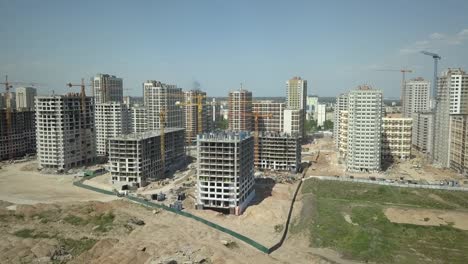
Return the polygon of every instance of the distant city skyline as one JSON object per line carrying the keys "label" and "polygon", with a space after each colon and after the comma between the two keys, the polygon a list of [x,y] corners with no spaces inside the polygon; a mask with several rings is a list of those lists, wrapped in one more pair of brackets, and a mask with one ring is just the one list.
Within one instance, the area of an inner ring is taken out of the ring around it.
{"label": "distant city skyline", "polygon": [[439,66],[440,72],[450,68],[468,68],[468,2],[460,0],[438,1],[405,1],[401,0],[382,2],[368,0],[315,2],[309,1],[240,1],[228,2],[206,1],[141,1],[137,3],[121,1],[22,1],[0,0],[0,32],[3,40],[0,44],[0,79],[7,73],[12,81],[39,82],[37,94],[64,93],[71,90],[64,85],[68,82],[79,82],[82,77],[88,80],[100,72],[122,77],[126,95],[142,96],[142,83],[152,79],[177,86],[185,90],[199,87],[210,96],[227,96],[229,91],[240,88],[240,83],[256,97],[285,95],[285,81],[297,75],[308,81],[308,93],[331,97],[353,89],[362,84],[368,84],[383,91],[385,97],[399,98],[401,75],[397,72],[381,72],[376,70],[409,68],[415,71],[406,78],[422,77],[432,81],[432,59],[419,53],[422,49],[438,53],[442,56]]}

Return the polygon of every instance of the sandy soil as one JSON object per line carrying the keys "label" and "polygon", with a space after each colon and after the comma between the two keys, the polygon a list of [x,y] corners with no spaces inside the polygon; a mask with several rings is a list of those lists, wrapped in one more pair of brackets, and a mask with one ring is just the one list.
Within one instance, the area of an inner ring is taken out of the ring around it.
{"label": "sandy soil", "polygon": [[384,212],[387,217],[391,222],[398,223],[402,223],[419,225],[430,226],[437,226],[453,224],[453,227],[464,230],[468,230],[468,212],[456,211],[435,210],[431,209],[419,209],[401,208],[389,207]]}
{"label": "sandy soil", "polygon": [[52,203],[59,202],[65,202],[88,201],[94,200],[103,201],[109,201],[117,198],[111,196],[103,195],[71,185],[75,176],[65,175],[49,175],[43,174],[37,171],[35,161],[28,161],[30,162],[4,165],[0,171],[0,200],[18,204]]}
{"label": "sandy soil", "polygon": [[[249,237],[266,246],[271,246],[275,244],[280,240],[282,233],[275,231],[275,225],[281,225],[283,229],[286,220],[292,195],[298,183],[293,185],[289,184],[276,184],[271,191],[267,188],[263,194],[259,188],[256,188],[257,200],[247,207],[243,214],[239,216],[231,215],[227,215],[211,210],[195,210],[190,208],[186,209],[187,211],[240,233]],[[268,196],[269,192],[271,192],[271,196]]]}
{"label": "sandy soil", "polygon": [[306,154],[304,158],[306,160],[312,161],[312,166],[308,171],[306,176],[343,176],[345,168],[343,164],[339,164],[338,159],[338,154],[335,150],[333,140],[331,137],[325,137],[323,138],[316,139],[316,144],[312,144],[304,145],[303,148],[309,148],[309,153],[311,154]]}

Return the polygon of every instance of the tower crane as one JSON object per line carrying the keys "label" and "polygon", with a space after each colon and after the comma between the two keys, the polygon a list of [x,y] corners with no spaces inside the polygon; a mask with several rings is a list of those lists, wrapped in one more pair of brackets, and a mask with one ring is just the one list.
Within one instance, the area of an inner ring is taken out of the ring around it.
{"label": "tower crane", "polygon": [[81,84],[72,84],[71,82],[66,84],[69,88],[75,87],[79,87],[81,88],[80,92],[81,100],[81,110],[84,115],[85,110],[86,96],[86,86],[92,86],[90,85],[86,85],[84,81],[84,78],[81,79]]}
{"label": "tower crane", "polygon": [[[186,102],[176,102],[176,105],[189,107],[192,106],[196,106],[197,108],[197,134],[199,134],[203,133],[203,118],[202,120],[203,108],[205,106],[211,106],[211,104],[203,103],[203,99],[207,96],[203,94],[199,94],[197,95],[196,96],[196,103]],[[192,131],[190,131],[189,140],[189,145],[191,144],[191,140],[192,134],[191,136]]]}
{"label": "tower crane", "polygon": [[406,90],[406,73],[411,73],[414,71],[410,69],[383,69],[381,70],[377,70],[377,71],[396,72],[401,72],[402,74],[402,82],[401,86],[400,99],[403,110],[403,113],[405,113],[404,108],[405,104],[404,101]]}
{"label": "tower crane", "polygon": [[432,126],[432,143],[431,158],[433,162],[435,159],[435,128],[436,120],[437,102],[437,90],[436,86],[438,71],[438,62],[441,58],[442,57],[437,54],[425,51],[421,51],[421,53],[425,55],[430,56],[434,59],[434,73],[432,87],[432,94],[431,98],[433,103],[432,108],[433,113],[434,111]]}

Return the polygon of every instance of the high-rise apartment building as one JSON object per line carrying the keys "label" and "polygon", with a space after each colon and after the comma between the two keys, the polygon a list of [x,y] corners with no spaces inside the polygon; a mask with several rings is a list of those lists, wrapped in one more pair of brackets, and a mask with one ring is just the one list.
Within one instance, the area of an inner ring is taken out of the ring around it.
{"label": "high-rise apartment building", "polygon": [[419,77],[406,82],[406,87],[404,95],[403,103],[402,107],[403,117],[412,117],[412,114],[418,112],[425,112],[430,110],[430,95],[431,83]]}
{"label": "high-rise apartment building", "polygon": [[147,125],[149,130],[161,129],[161,117],[165,118],[165,128],[184,128],[183,109],[178,103],[184,100],[184,96],[181,88],[177,88],[176,85],[165,84],[159,81],[149,80],[143,84],[144,90],[144,103],[147,113]]}
{"label": "high-rise apartment building", "polygon": [[373,172],[381,170],[382,129],[383,97],[382,91],[374,89],[368,86],[359,86],[358,89],[349,92],[348,101],[348,128],[346,164],[347,171],[356,172]]}
{"label": "high-rise apartment building", "polygon": [[435,134],[434,153],[434,163],[435,163],[443,167],[450,167],[450,145],[451,126],[450,121],[452,115],[464,115],[468,114],[468,75],[462,69],[449,69],[438,78],[437,93],[436,101],[437,101],[435,120],[435,126],[436,130]]}
{"label": "high-rise apartment building", "polygon": [[16,94],[13,92],[6,93],[6,92],[4,93],[0,93],[0,109],[7,108],[7,106],[9,106],[11,110],[16,109]]}
{"label": "high-rise apartment building", "polygon": [[[303,80],[299,77],[294,77],[286,82],[287,89],[286,90],[286,105],[287,109],[291,109],[296,110],[296,109],[301,110],[300,118],[302,119],[301,123],[304,124],[305,120],[307,100],[307,81]],[[303,125],[300,136],[305,138],[305,131]]]}
{"label": "high-rise apartment building", "polygon": [[387,161],[392,162],[399,160],[409,159],[411,156],[412,125],[412,118],[404,118],[386,117],[382,119],[382,159]]}
{"label": "high-rise apartment building", "polygon": [[131,133],[135,133],[146,132],[148,129],[147,124],[146,109],[144,106],[134,105],[130,108],[130,129]]}
{"label": "high-rise apartment building", "polygon": [[283,131],[283,130],[285,103],[275,102],[266,100],[264,101],[259,101],[253,102],[253,112],[259,114],[258,121],[258,130],[260,131],[279,132]]}
{"label": "high-rise apartment building", "polygon": [[323,126],[326,119],[326,105],[324,104],[320,104],[320,102],[317,106],[316,116],[317,118],[317,126]]}
{"label": "high-rise apartment building", "polygon": [[[185,113],[185,122],[186,143],[190,145],[196,142],[197,134],[209,131],[208,115],[209,107],[206,102],[206,92],[198,90],[192,90],[184,92],[183,108]],[[201,107],[199,109],[199,103]]]}
{"label": "high-rise apartment building", "polygon": [[307,96],[307,100],[306,102],[307,106],[306,115],[306,120],[311,120],[315,119],[316,105],[317,107],[318,101],[318,96]]}
{"label": "high-rise apartment building", "polygon": [[34,110],[34,99],[37,94],[37,92],[35,88],[31,87],[20,87],[16,88],[16,108],[20,110]]}
{"label": "high-rise apartment building", "polygon": [[222,132],[218,133],[207,133],[198,135],[197,144],[199,156],[197,160],[197,209],[210,208],[221,209],[233,214],[240,215],[244,211],[248,204],[255,197],[254,182],[254,141],[252,136],[247,132]]}
{"label": "high-rise apartment building", "polygon": [[35,101],[36,111],[36,133],[37,153],[39,168],[45,168],[54,169],[60,171],[92,163],[95,159],[96,155],[96,148],[94,116],[94,106],[92,97],[86,97],[84,107],[82,107],[82,97],[78,94],[69,94],[64,96],[60,95],[46,96],[37,96]]}
{"label": "high-rise apartment building", "polygon": [[340,142],[339,134],[340,132],[340,127],[342,123],[340,119],[341,119],[342,113],[341,115],[341,111],[347,111],[348,109],[348,94],[346,93],[342,93],[344,94],[340,94],[336,99],[336,102],[334,112],[334,120],[333,136],[336,148],[339,148]]}
{"label": "high-rise apartment building", "polygon": [[297,109],[285,109],[284,111],[283,132],[293,136],[297,136],[301,138],[302,138],[303,133],[304,129],[304,125],[303,110]]}
{"label": "high-rise apartment building", "polygon": [[27,154],[32,154],[36,152],[36,141],[35,118],[35,112],[27,110],[11,110],[10,115],[10,128],[7,127],[7,111],[4,109],[0,109],[0,160],[9,159],[23,156]]}
{"label": "high-rise apartment building", "polygon": [[252,94],[251,92],[241,88],[241,89],[234,91],[229,91],[228,106],[228,116],[229,130],[234,131],[252,131],[252,123],[253,119],[252,114]]}
{"label": "high-rise apartment building", "polygon": [[92,78],[93,89],[95,104],[105,103],[112,102],[123,102],[123,82],[122,78],[117,78],[116,76],[107,74],[98,74]]}
{"label": "high-rise apartment building", "polygon": [[451,123],[450,146],[450,168],[463,175],[468,177],[468,115],[455,115],[451,117]]}
{"label": "high-rise apartment building", "polygon": [[433,130],[434,112],[417,112],[412,115],[413,122],[412,135],[412,144],[415,149],[423,153],[432,153],[433,134]]}
{"label": "high-rise apartment building", "polygon": [[101,103],[95,105],[95,118],[96,136],[97,156],[108,156],[108,149],[109,139],[115,137],[125,134],[130,133],[130,121],[129,110],[124,103],[114,102],[108,103]]}
{"label": "high-rise apartment building", "polygon": [[216,130],[216,126],[218,121],[220,121],[222,117],[221,112],[221,107],[219,103],[218,102],[217,103],[215,98],[212,98],[212,101],[209,103],[210,105],[208,121],[210,130],[212,131]]}

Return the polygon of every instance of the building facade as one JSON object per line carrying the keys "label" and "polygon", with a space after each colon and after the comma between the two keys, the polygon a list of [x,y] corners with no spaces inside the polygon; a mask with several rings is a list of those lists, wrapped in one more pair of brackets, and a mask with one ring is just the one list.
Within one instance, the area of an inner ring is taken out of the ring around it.
{"label": "building facade", "polygon": [[186,142],[189,146],[196,142],[197,134],[209,131],[208,115],[209,107],[206,101],[206,92],[198,90],[193,90],[184,92],[185,97],[183,107],[185,115],[185,122]]}
{"label": "building facade", "polygon": [[35,111],[22,110],[21,111],[13,110],[10,113],[10,128],[7,127],[7,111],[4,109],[0,109],[0,160],[2,160],[21,157],[27,154],[34,154],[36,150]]}
{"label": "building facade", "polygon": [[178,168],[185,158],[184,129],[178,129],[170,128],[165,130],[164,136],[165,148],[164,165],[161,158],[161,131],[151,131],[139,133],[134,133],[111,138],[109,141],[109,170],[111,174],[112,183],[117,186],[128,185],[140,187],[147,185],[150,181],[165,178],[165,170],[171,167]]}
{"label": "building facade", "polygon": [[116,102],[112,102],[108,103],[101,103],[95,105],[95,115],[96,137],[96,142],[97,150],[96,152],[98,156],[108,156],[108,149],[109,139],[121,135],[125,134],[130,133],[130,119],[129,110],[125,104]]}
{"label": "building facade", "polygon": [[247,132],[222,132],[218,133],[207,133],[198,135],[197,145],[199,156],[197,163],[197,208],[201,209],[206,208],[210,208],[223,210],[233,214],[240,215],[244,211],[248,204],[255,197],[254,182],[254,141],[252,136]]}
{"label": "building facade", "polygon": [[149,80],[143,84],[144,90],[144,103],[147,113],[147,125],[149,130],[156,130],[161,128],[162,121],[161,117],[164,119],[165,127],[170,128],[184,128],[183,110],[178,103],[184,100],[184,95],[181,88],[178,88],[174,85],[165,84],[159,81]]}
{"label": "building facade", "polygon": [[426,153],[427,154],[432,153],[433,131],[434,112],[417,112],[412,115],[413,122],[412,133],[412,144],[414,148],[422,153]]}
{"label": "building facade", "polygon": [[78,94],[67,94],[69,95],[37,96],[35,101],[36,109],[36,134],[37,156],[40,169],[45,168],[60,171],[65,171],[71,168],[87,165],[95,161],[96,155],[96,138],[94,119],[94,105],[92,97],[86,97],[84,106],[82,108],[82,97]]}
{"label": "building facade", "polygon": [[284,111],[283,132],[293,136],[298,136],[302,138],[304,127],[303,110],[295,109],[285,109]]}
{"label": "building facade", "polygon": [[461,115],[468,114],[468,75],[462,69],[449,69],[438,78],[437,93],[436,101],[437,101],[435,120],[435,126],[436,130],[434,148],[434,163],[442,167],[450,167],[450,140],[451,130],[450,121],[452,115]]}
{"label": "building facade", "polygon": [[337,148],[339,148],[340,142],[339,143],[340,138],[339,137],[341,122],[341,115],[342,117],[341,111],[347,111],[348,109],[348,94],[346,93],[342,93],[336,98],[336,102],[334,112],[334,118],[333,123],[334,121],[333,136],[336,149]]}
{"label": "building facade", "polygon": [[382,129],[383,97],[382,91],[374,89],[368,86],[359,86],[358,89],[349,92],[348,111],[348,130],[346,164],[347,171],[356,172],[375,172],[381,170]]}
{"label": "building facade", "polygon": [[316,119],[315,115],[316,109],[316,107],[318,103],[318,96],[307,96],[306,104],[307,104],[306,116],[306,120],[312,120]]}
{"label": "building facade", "polygon": [[146,113],[146,109],[144,106],[134,105],[130,108],[130,129],[131,133],[139,133],[148,131],[147,120]]}
{"label": "building facade", "polygon": [[261,132],[258,139],[259,149],[258,159],[256,156],[255,159],[255,167],[262,170],[287,171],[297,172],[299,170],[301,162],[301,145],[299,139],[299,137],[277,132]]}
{"label": "building facade", "polygon": [[112,102],[123,102],[123,82],[122,78],[117,78],[116,76],[107,74],[98,74],[92,78],[93,92],[96,106],[98,104]]}
{"label": "building facade", "polygon": [[451,117],[451,124],[450,147],[450,168],[459,173],[465,176],[468,176],[468,115],[456,115]]}
{"label": "building facade", "polygon": [[252,131],[252,124],[253,120],[252,113],[252,94],[251,92],[241,88],[241,89],[234,91],[229,92],[228,105],[228,116],[229,130],[234,131]]}
{"label": "building facade", "polygon": [[[302,110],[300,118],[303,120],[299,121],[303,124],[305,123],[305,119],[307,103],[307,81],[303,80],[299,77],[294,77],[286,82],[286,108],[293,110]],[[302,126],[301,137],[304,138],[306,134],[305,131],[304,126]]]}
{"label": "building facade", "polygon": [[258,130],[261,131],[279,132],[283,131],[283,130],[285,103],[281,103],[270,101],[264,100],[266,101],[259,101],[253,102],[253,112],[259,114],[258,121]]}
{"label": "building facade", "polygon": [[382,160],[393,162],[398,160],[402,160],[409,159],[411,156],[412,125],[412,118],[386,118],[388,117],[382,119]]}
{"label": "building facade", "polygon": [[425,112],[430,110],[430,95],[431,83],[419,77],[406,82],[406,87],[404,95],[403,103],[402,107],[403,117],[412,118],[413,113],[420,112]]}
{"label": "building facade", "polygon": [[326,105],[324,104],[318,104],[317,107],[316,115],[317,119],[317,126],[319,126],[323,127],[324,123],[326,119]]}

